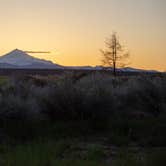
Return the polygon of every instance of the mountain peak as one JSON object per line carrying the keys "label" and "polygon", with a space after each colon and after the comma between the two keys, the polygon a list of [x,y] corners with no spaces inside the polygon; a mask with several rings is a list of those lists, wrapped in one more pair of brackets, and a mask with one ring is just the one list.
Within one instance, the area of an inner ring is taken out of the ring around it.
{"label": "mountain peak", "polygon": [[23,51],[17,48],[12,51]]}
{"label": "mountain peak", "polygon": [[14,49],[14,50],[1,57],[0,56],[0,61],[1,65],[3,63],[13,65],[20,67],[26,68],[30,67],[32,68],[34,67],[35,69],[37,65],[37,68],[53,68],[58,67],[60,66],[53,63],[50,61],[39,59],[32,56],[26,53],[26,52],[19,49]]}
{"label": "mountain peak", "polygon": [[14,50],[10,52],[3,56],[4,57],[12,57],[25,56],[31,56],[29,55],[25,52],[21,50],[17,49],[14,49]]}
{"label": "mountain peak", "polygon": [[25,52],[21,50],[16,48],[17,49],[15,49],[12,51],[10,52]]}

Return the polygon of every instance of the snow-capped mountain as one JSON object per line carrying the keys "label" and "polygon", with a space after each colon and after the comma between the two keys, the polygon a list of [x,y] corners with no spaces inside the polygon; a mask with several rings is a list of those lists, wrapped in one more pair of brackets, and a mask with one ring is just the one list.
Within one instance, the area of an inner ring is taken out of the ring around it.
{"label": "snow-capped mountain", "polygon": [[17,49],[16,49],[12,51],[7,54],[0,57],[0,68],[61,68],[61,66],[53,63],[53,62],[41,59],[39,59],[29,55],[25,52],[21,50]]}
{"label": "snow-capped mountain", "polygon": [[[36,58],[32,56],[31,56],[24,51],[17,49],[15,49],[7,54],[0,57],[0,69],[38,69],[57,69],[76,70],[107,70],[111,71],[114,70],[110,67],[96,66],[97,67],[87,66],[63,66],[56,64],[53,63],[53,62],[41,59]],[[155,73],[159,71],[149,70],[138,69],[127,67],[125,68],[117,68],[117,71],[120,72],[134,72],[134,73],[138,72],[151,73]]]}

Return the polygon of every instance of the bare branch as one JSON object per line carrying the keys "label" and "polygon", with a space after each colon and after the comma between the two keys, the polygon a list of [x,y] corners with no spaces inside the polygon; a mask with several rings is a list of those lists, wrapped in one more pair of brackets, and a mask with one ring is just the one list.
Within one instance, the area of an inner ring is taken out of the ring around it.
{"label": "bare branch", "polygon": [[119,67],[123,66],[124,67],[126,63],[124,62],[122,64],[122,61],[124,61],[128,58],[129,58],[129,52],[125,52],[122,46],[119,41],[119,37],[118,39],[117,34],[115,31],[109,38],[106,38],[105,44],[107,49],[103,50],[100,50],[103,56],[103,57],[102,61],[103,65],[113,67],[114,71],[114,74],[116,74],[115,71],[116,73],[116,68]]}

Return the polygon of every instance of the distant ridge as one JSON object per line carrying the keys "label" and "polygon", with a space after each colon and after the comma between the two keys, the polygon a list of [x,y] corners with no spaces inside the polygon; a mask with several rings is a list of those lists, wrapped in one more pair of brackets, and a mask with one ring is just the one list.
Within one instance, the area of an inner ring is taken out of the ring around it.
{"label": "distant ridge", "polygon": [[[112,71],[113,69],[112,67],[94,66],[96,67],[88,66],[68,66],[64,68],[66,69],[81,70],[105,70]],[[136,72],[141,73],[139,72],[146,73],[156,73],[160,71],[152,70],[148,70],[140,69],[129,67],[125,67],[123,68],[117,68],[116,71],[119,72],[129,72],[138,73]]]}
{"label": "distant ridge", "polygon": [[[30,55],[25,51],[19,50],[20,49],[16,49],[0,57],[0,69],[57,69],[76,70],[99,70],[97,71],[104,70],[110,70],[111,72],[112,68],[111,67],[95,66],[96,67],[88,66],[62,66],[54,63],[50,61],[37,58],[34,57]],[[133,72],[154,73],[158,72],[159,71],[151,70],[146,70],[133,68],[129,67],[124,67],[126,68],[117,68],[117,71],[120,72]]]}

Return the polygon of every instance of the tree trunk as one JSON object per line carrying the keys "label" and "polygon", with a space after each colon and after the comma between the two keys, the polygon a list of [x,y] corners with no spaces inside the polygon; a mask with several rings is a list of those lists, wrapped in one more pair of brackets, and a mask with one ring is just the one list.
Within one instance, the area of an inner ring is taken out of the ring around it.
{"label": "tree trunk", "polygon": [[116,76],[116,64],[117,63],[113,62],[113,75]]}

